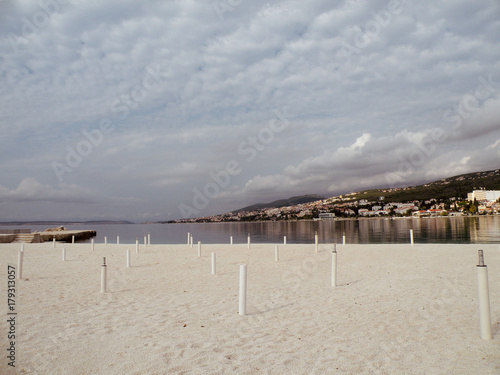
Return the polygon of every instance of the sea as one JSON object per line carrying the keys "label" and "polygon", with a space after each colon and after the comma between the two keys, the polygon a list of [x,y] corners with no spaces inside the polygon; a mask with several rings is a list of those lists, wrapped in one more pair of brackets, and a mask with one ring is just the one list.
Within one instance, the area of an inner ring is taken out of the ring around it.
{"label": "sea", "polygon": [[[500,216],[461,216],[456,217],[408,218],[382,218],[351,220],[342,220],[262,222],[199,223],[159,224],[120,224],[90,225],[63,225],[69,230],[97,230],[96,243],[103,243],[106,236],[108,243],[116,243],[118,236],[120,244],[135,244],[136,238],[142,244],[145,236],[150,235],[151,244],[187,244],[187,233],[191,233],[194,243],[200,241],[207,244],[226,243],[233,237],[233,243],[247,243],[247,236],[251,235],[251,243],[283,243],[285,235],[288,244],[299,244],[314,243],[314,235],[318,233],[320,243],[341,243],[344,235],[346,243],[361,244],[387,244],[410,243],[410,228],[413,232],[414,243],[483,244],[491,244],[500,243]],[[43,231],[49,226],[0,226],[0,229],[28,228],[32,231]]]}

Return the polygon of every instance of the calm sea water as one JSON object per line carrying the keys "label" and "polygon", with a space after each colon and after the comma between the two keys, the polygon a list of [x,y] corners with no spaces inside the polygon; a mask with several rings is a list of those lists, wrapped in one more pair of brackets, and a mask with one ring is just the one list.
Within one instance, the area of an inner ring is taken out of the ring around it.
{"label": "calm sea water", "polygon": [[[318,232],[320,243],[340,243],[345,232],[347,243],[409,243],[409,230],[413,229],[415,243],[500,243],[500,216],[487,216],[485,217],[447,217],[412,219],[414,218],[359,220],[314,221],[233,223],[171,224],[87,225],[65,225],[69,229],[92,229],[97,231],[96,243],[103,242],[106,235],[108,243],[116,243],[116,237],[120,235],[120,243],[134,244],[137,237],[142,244],[145,236],[150,232],[152,244],[180,244],[187,243],[187,232],[192,233],[195,243],[200,240],[204,243],[229,243],[229,237],[233,236],[233,243],[246,243],[249,232],[253,243],[283,243],[283,236],[287,236],[287,243],[314,243],[314,232]],[[48,226],[28,226],[32,230],[44,230]],[[0,230],[19,227],[0,226]]]}

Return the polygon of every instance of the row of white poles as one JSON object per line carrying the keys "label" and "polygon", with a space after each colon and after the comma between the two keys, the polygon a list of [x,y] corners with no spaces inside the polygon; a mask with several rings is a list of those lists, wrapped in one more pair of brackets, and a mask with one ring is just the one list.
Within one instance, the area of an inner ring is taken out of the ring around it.
{"label": "row of white poles", "polygon": [[[145,235],[144,238],[144,245],[147,246],[151,245],[151,237],[149,232],[146,237]],[[94,250],[94,246],[93,248],[95,242],[93,238],[92,237],[91,242],[92,250]],[[104,245],[108,245],[107,236],[104,236]],[[54,235],[53,240],[53,246],[55,249],[56,245],[56,240]],[[117,240],[116,244],[120,244],[120,238],[118,234],[117,236]],[[73,234],[72,239],[72,244],[76,243],[75,242],[75,237]],[[136,245],[138,242],[137,237],[136,239]]]}
{"label": "row of white poles", "polygon": [[[144,245],[148,247],[151,243],[151,237],[149,232],[146,237],[144,235]],[[187,244],[193,246],[193,237],[189,231],[187,234]],[[315,234],[315,251],[318,252],[319,239],[317,231]],[[414,240],[413,229],[410,229],[410,242],[411,246],[414,246]],[[342,244],[346,246],[346,236],[344,231],[342,238]],[[247,241],[247,245],[249,249],[251,244],[250,234],[248,234]],[[287,238],[285,235],[283,238],[283,244],[286,245],[287,243]],[[230,236],[230,244],[233,245],[233,236]],[[53,247],[55,248],[56,241],[54,236],[53,239]],[[104,240],[104,244],[107,245],[107,238],[105,235]],[[117,237],[117,244],[121,243],[120,242],[119,234]],[[73,244],[76,238],[72,235],[72,242]],[[92,247],[95,239],[92,238]],[[91,250],[94,250],[93,246]]]}
{"label": "row of white poles", "polygon": [[[488,277],[487,267],[484,263],[484,259],[483,250],[479,250],[478,255],[479,259],[477,267],[479,309],[480,327],[480,335],[483,340],[492,340]],[[239,300],[239,315],[246,315],[247,282],[247,265],[243,263],[240,267]],[[333,245],[331,264],[331,287],[337,287],[337,257],[336,244]],[[105,293],[107,289],[107,270],[106,259],[104,256],[101,271],[101,293]],[[18,266],[17,279],[21,281],[23,272],[24,244],[21,244],[21,251],[18,252]],[[211,274],[216,275],[216,253],[211,253]],[[130,249],[126,250],[126,266],[131,267],[130,256]],[[275,261],[278,262],[279,258],[279,249],[277,245],[275,247]],[[62,247],[62,261],[66,261],[66,249]],[[198,256],[201,257],[201,241],[198,241]],[[413,233],[411,229],[410,233],[411,243],[413,246]],[[317,250],[318,239],[316,233],[315,238],[315,247]],[[136,250],[138,253],[138,242],[136,239]],[[192,244],[192,236],[188,238]],[[94,247],[94,242],[92,239],[92,250]],[[248,245],[250,246],[250,235]]]}
{"label": "row of white poles", "polygon": [[[193,237],[189,231],[187,234],[187,245],[190,245],[192,248],[193,246]],[[247,237],[247,247],[250,248],[251,248],[251,238],[249,234]],[[231,246],[232,245],[234,244],[233,240],[233,236],[230,236],[229,241]],[[287,238],[285,235],[283,238],[283,244],[286,245],[287,243]],[[317,243],[317,239],[316,237],[316,241]],[[149,241],[148,239],[148,243],[149,245]]]}
{"label": "row of white poles", "polygon": [[[144,244],[145,246],[149,246],[151,244],[151,240],[150,233],[148,233],[147,236],[144,236]],[[120,238],[118,234],[117,237],[117,244],[120,244]],[[104,244],[107,245],[107,238],[105,235],[104,240]],[[137,238],[136,237],[136,242],[138,242]]]}
{"label": "row of white poles", "polygon": [[[150,236],[148,233],[148,237],[144,236],[144,246],[149,246],[150,244]],[[136,247],[136,253],[139,253],[139,242],[137,238],[136,239],[135,245]],[[91,239],[91,250],[94,251],[95,249],[95,243],[94,239]],[[104,244],[107,245],[107,239],[105,236],[104,240]],[[119,244],[119,235],[117,239],[118,240],[117,244]]]}
{"label": "row of white poles", "polygon": [[[481,338],[489,341],[492,337],[491,330],[491,324],[488,281],[487,272],[487,268],[484,264],[483,255],[483,251],[479,249],[479,264],[477,268],[479,295],[480,325]],[[239,301],[239,315],[246,315],[247,278],[247,265],[240,265]],[[331,263],[331,287],[337,287],[337,282],[338,269],[337,262],[337,244],[333,244]],[[215,253],[211,253],[212,259],[212,274],[215,274],[215,261],[216,257]],[[279,248],[277,244],[275,247],[275,261],[279,262]],[[316,232],[315,237],[315,251],[318,252],[318,235]],[[198,256],[201,257],[201,241],[198,241]],[[413,245],[413,230],[410,230],[411,247]],[[248,235],[248,248],[250,248],[250,235]],[[343,243],[345,246],[345,233],[343,236]],[[231,242],[232,244],[232,235]]]}
{"label": "row of white poles", "polygon": [[[187,234],[187,244],[193,247],[193,237],[189,231]],[[318,252],[319,239],[318,234],[316,231],[315,238],[315,251]],[[413,234],[413,230],[411,228],[410,231],[410,242],[412,247],[414,244]],[[251,248],[251,238],[249,234],[248,233],[247,240],[247,248]],[[346,245],[346,236],[345,231],[342,236],[342,245]],[[232,246],[234,243],[233,236],[230,236],[229,241],[229,242]],[[286,245],[287,243],[287,236],[283,236],[283,244]],[[149,240],[149,236],[147,244],[150,244]],[[146,243],[146,236],[145,238],[145,245]]]}

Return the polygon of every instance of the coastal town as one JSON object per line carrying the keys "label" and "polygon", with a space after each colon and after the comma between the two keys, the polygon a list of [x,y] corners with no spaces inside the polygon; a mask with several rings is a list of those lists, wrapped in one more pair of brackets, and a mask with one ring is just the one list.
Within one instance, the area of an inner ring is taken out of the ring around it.
{"label": "coastal town", "polygon": [[[500,215],[500,190],[493,190],[477,189],[467,194],[467,198],[452,197],[448,198],[434,198],[399,202],[391,201],[382,195],[375,199],[369,199],[361,198],[364,193],[352,193],[295,205],[282,207],[271,207],[247,211],[243,210],[218,215],[195,218],[174,220],[170,223],[203,222],[230,222],[263,221],[308,220],[327,220],[384,217],[388,218],[403,217],[428,217],[474,215]],[[382,193],[391,193],[406,188],[395,188],[393,189],[382,190]]]}

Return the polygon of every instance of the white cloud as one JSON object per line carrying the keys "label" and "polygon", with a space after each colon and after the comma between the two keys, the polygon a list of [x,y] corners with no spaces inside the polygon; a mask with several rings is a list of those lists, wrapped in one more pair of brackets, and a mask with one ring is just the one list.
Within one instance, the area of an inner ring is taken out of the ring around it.
{"label": "white cloud", "polygon": [[375,138],[366,133],[357,138],[351,145],[333,150],[328,150],[317,156],[307,158],[296,166],[290,165],[283,169],[283,173],[263,176],[258,175],[248,181],[242,190],[232,194],[243,196],[247,194],[268,193],[294,194],[293,191],[335,194],[375,187],[402,186],[458,174],[471,172],[475,170],[496,168],[500,141],[495,142],[484,150],[471,152],[468,156],[456,157],[464,153],[448,148],[443,148],[442,137],[437,137],[436,128],[421,132],[413,132],[403,131],[393,136]]}
{"label": "white cloud", "polygon": [[29,202],[46,202],[59,203],[63,202],[68,203],[96,203],[98,194],[94,191],[74,185],[64,184],[60,184],[55,187],[42,184],[33,178],[28,177],[23,179],[15,189],[9,189],[0,185],[0,201]]}

